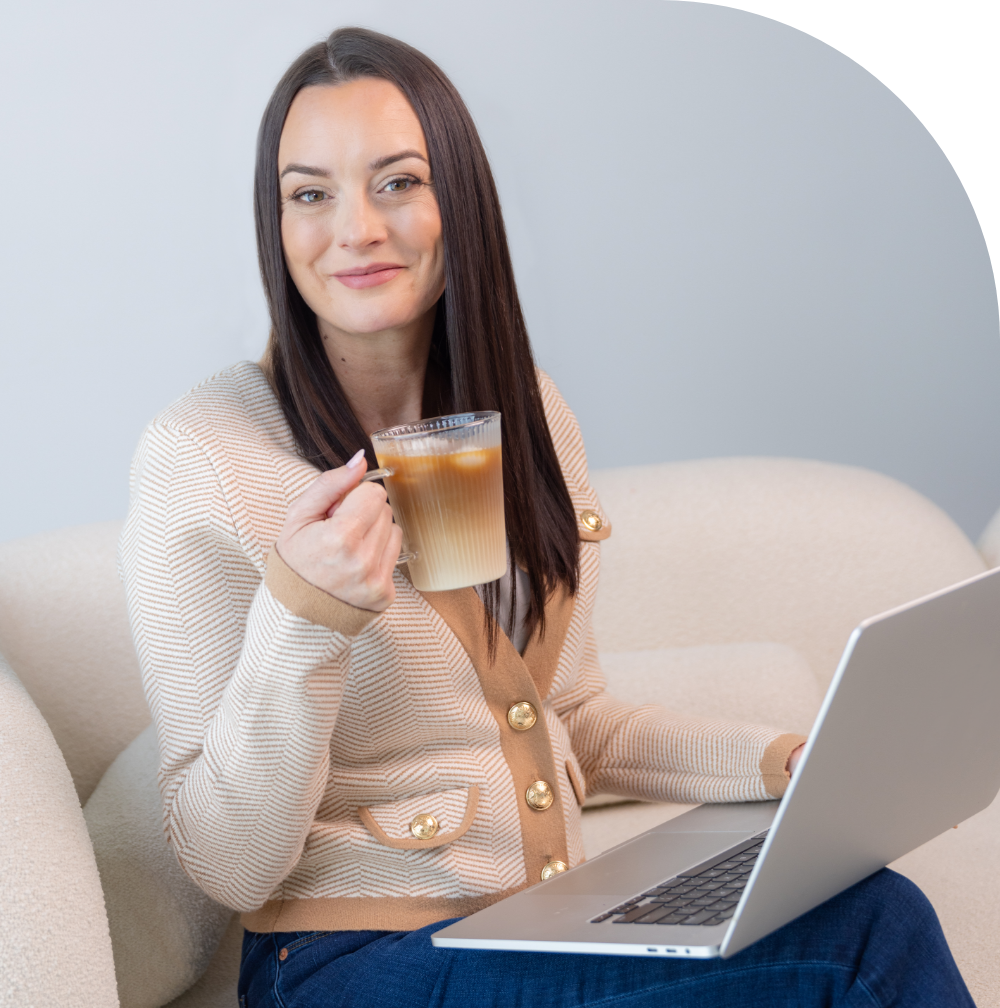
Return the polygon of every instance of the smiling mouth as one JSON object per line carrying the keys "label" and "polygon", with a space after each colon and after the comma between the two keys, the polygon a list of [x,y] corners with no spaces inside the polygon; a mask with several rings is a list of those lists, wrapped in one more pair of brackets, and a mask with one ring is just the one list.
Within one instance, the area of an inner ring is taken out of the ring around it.
{"label": "smiling mouth", "polygon": [[405,267],[396,264],[386,263],[375,263],[368,266],[338,272],[332,275],[345,286],[352,289],[362,289],[377,286],[388,282],[398,275]]}

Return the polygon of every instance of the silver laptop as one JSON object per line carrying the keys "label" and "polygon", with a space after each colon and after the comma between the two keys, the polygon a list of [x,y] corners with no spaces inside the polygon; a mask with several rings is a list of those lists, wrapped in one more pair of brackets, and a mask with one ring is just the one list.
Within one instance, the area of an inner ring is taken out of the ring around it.
{"label": "silver laptop", "polygon": [[439,947],[682,957],[728,957],[989,805],[1000,788],[1000,575],[1000,568],[863,622],[851,636],[789,788],[781,801],[701,806],[640,835],[571,870],[517,894],[433,934],[433,944]]}

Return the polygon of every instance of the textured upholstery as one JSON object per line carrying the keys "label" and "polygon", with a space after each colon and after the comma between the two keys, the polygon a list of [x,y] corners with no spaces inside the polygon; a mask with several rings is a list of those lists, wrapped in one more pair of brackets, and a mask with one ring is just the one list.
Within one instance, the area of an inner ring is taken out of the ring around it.
{"label": "textured upholstery", "polygon": [[104,888],[122,1008],[157,1008],[185,991],[202,975],[232,917],[232,911],[214,902],[184,874],[164,834],[161,802],[156,780],[158,761],[155,733],[151,724],[117,757],[83,809]]}
{"label": "textured upholstery", "polygon": [[243,928],[238,915],[234,914],[207,968],[199,980],[188,990],[170,1003],[166,1008],[235,1008],[243,933]]}
{"label": "textured upholstery", "polygon": [[98,874],[78,800],[68,771],[51,732],[29,696],[6,663],[0,658],[0,931],[0,1005],[4,1008],[113,1008],[118,1005],[111,947]]}
{"label": "textured upholstery", "polygon": [[860,620],[984,570],[984,562],[962,532],[941,510],[911,489],[883,475],[857,468],[797,459],[737,458],[704,460],[606,470],[592,473],[592,481],[612,522],[614,533],[603,545],[601,582],[595,620],[599,649],[604,653],[764,640],[786,645],[803,656],[823,689],[829,683],[849,633]]}
{"label": "textured upholstery", "polygon": [[[86,846],[106,943],[110,918],[114,963],[110,944],[106,946],[105,983],[92,983],[94,1001],[71,997],[40,999],[38,1005],[116,1005],[115,972],[121,985],[121,1005],[163,1005],[205,974],[178,1002],[186,1008],[230,1008],[234,1001],[240,942],[218,943],[231,914],[213,903],[185,878],[163,837],[155,777],[155,743],[145,726],[150,723],[128,625],[124,595],[115,564],[120,521],[72,527],[0,544],[0,649],[10,657],[32,698],[38,705],[59,745],[51,747],[68,782],[67,763],[81,800],[87,801],[86,827],[75,795],[73,803],[81,831],[92,830],[95,852]],[[52,916],[47,924],[27,928],[18,938],[30,952],[23,960],[26,966],[43,960],[51,935],[65,933],[65,908],[55,893],[37,906]],[[65,969],[54,967],[46,981],[53,990],[70,991],[90,974],[73,959]],[[6,901],[15,884],[6,863],[9,852],[1,834],[3,874],[0,895]],[[102,882],[109,913],[107,917],[101,900]],[[81,872],[75,890],[83,887],[87,877]],[[11,1004],[26,1008],[30,1002],[15,999]],[[100,884],[94,864],[95,853],[101,870]],[[112,992],[111,999],[100,1000],[102,990]],[[218,944],[209,969],[204,966]]]}
{"label": "textured upholstery", "polygon": [[[694,716],[751,719],[793,729],[807,728],[849,632],[860,619],[980,571],[987,566],[953,523],[919,494],[883,476],[850,467],[783,459],[729,459],[607,470],[592,476],[615,530],[603,547],[604,568],[597,606],[598,642],[611,688],[626,700],[659,702]],[[117,522],[63,530],[0,546],[0,649],[10,650],[65,751],[84,797],[111,765],[86,809],[104,885],[124,1005],[154,1005],[174,996],[169,1008],[230,1008],[234,1005],[241,927],[182,877],[159,830],[151,733],[140,734],[147,721],[114,564]],[[0,1006],[114,1005],[113,970],[94,868],[75,803],[68,803],[69,778],[32,704],[10,675],[0,678],[0,727],[3,731],[0,793],[25,802],[24,780],[39,803],[22,830],[0,835],[0,857],[26,866],[0,879],[4,901],[21,909],[0,920],[4,961],[10,940],[22,942],[21,962],[42,967],[6,973],[0,983]],[[896,865],[921,885],[932,899],[980,1008],[1000,1008],[1000,803],[907,856]],[[590,856],[692,806],[633,802],[586,810],[583,839]],[[981,543],[990,566],[1000,564],[1000,519]],[[11,991],[28,980],[49,985],[35,1002]],[[219,946],[200,979],[178,994],[196,975],[216,942]],[[68,933],[67,914],[92,923]],[[22,893],[29,880],[38,898],[26,905]],[[73,814],[61,818],[48,807],[61,802]],[[42,885],[33,871],[36,865],[51,873]]]}
{"label": "textured upholstery", "polygon": [[122,522],[110,522],[67,528],[0,544],[0,649],[43,714],[67,762],[81,801],[85,802],[114,757],[150,722],[127,620],[124,592],[116,571],[116,545]]}
{"label": "textured upholstery", "polygon": [[979,1008],[998,1008],[1000,1004],[1000,802],[999,798],[987,809],[900,859],[891,866],[916,882],[930,899],[938,915],[962,973]]}

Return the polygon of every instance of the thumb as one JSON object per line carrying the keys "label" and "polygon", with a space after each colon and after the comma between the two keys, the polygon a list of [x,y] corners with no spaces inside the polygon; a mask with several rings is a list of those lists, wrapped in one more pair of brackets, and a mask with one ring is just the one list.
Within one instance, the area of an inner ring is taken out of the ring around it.
{"label": "thumb", "polygon": [[289,508],[286,521],[299,527],[327,518],[330,511],[352,490],[358,485],[366,470],[365,452],[362,448],[344,466],[322,473]]}

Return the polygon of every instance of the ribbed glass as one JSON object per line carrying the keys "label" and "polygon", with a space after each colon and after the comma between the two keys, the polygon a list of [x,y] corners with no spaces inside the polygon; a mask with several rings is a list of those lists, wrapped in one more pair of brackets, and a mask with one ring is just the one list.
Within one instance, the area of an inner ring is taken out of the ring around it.
{"label": "ribbed glass", "polygon": [[420,590],[435,591],[466,587],[495,580],[505,573],[507,565],[501,454],[501,415],[497,412],[474,412],[434,418],[378,431],[371,436],[379,466],[391,472],[384,480],[395,518],[403,531],[405,548],[417,555],[408,562],[413,585]]}

